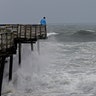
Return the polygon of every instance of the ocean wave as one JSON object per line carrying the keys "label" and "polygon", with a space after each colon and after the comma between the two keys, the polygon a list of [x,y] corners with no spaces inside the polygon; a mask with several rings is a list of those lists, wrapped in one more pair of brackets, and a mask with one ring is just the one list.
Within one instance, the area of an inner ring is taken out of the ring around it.
{"label": "ocean wave", "polygon": [[59,34],[55,32],[49,32],[51,33],[47,33],[47,35],[48,37],[54,35]]}
{"label": "ocean wave", "polygon": [[82,42],[81,41],[83,42],[96,41],[96,32],[92,30],[80,30],[72,34],[70,38],[72,39],[72,41]]}
{"label": "ocean wave", "polygon": [[94,41],[92,42],[96,41],[96,31],[92,30],[78,30],[80,31],[76,31],[68,33],[64,34],[66,33],[61,33],[57,35],[56,34],[56,39],[63,42],[90,42]]}
{"label": "ocean wave", "polygon": [[84,35],[95,34],[95,31],[93,30],[80,30],[76,32],[75,31],[74,35]]}
{"label": "ocean wave", "polygon": [[87,30],[85,31],[92,32],[96,32],[93,30]]}

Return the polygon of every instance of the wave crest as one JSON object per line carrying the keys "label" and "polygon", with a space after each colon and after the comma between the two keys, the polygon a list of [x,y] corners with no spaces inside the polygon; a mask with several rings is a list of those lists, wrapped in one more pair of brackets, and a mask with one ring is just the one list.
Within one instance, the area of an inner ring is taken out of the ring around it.
{"label": "wave crest", "polygon": [[80,30],[76,32],[75,31],[74,35],[90,35],[93,34],[91,35],[95,34],[95,31],[91,30]]}
{"label": "wave crest", "polygon": [[58,34],[59,33],[51,32],[49,33],[47,33],[47,37]]}

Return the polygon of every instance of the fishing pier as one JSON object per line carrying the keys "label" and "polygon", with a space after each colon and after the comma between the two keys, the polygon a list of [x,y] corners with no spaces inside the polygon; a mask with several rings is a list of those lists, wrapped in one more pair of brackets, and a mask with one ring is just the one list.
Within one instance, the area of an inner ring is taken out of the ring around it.
{"label": "fishing pier", "polygon": [[10,58],[9,67],[9,81],[13,80],[12,79],[12,75],[13,59],[13,55],[16,54],[17,54],[17,49],[18,51],[18,64],[21,65],[21,51],[22,43],[29,43],[31,47],[31,50],[33,50],[33,43],[36,43],[38,39],[46,39],[47,37],[47,32],[46,25],[35,24],[31,25],[33,24],[0,24],[0,96],[1,96],[2,90],[2,85],[3,79],[4,69],[6,61],[6,58],[10,57],[8,58]]}

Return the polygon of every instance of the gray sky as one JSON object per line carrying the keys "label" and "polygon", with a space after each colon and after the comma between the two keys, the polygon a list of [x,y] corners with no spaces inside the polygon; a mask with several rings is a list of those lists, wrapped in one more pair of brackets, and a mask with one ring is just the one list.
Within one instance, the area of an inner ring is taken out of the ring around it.
{"label": "gray sky", "polygon": [[46,16],[47,20],[47,23],[96,23],[96,0],[0,0],[0,23],[33,23],[39,23],[40,19],[44,16]]}

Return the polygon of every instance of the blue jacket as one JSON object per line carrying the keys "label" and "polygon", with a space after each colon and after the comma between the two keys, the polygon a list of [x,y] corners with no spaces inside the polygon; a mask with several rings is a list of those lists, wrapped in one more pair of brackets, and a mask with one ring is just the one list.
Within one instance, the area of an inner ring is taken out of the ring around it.
{"label": "blue jacket", "polygon": [[45,25],[46,25],[46,20],[45,19],[41,19],[40,24]]}

